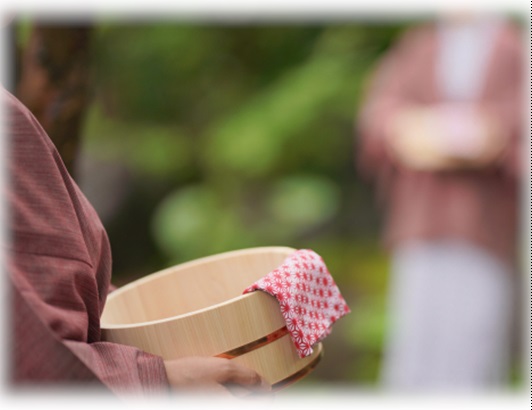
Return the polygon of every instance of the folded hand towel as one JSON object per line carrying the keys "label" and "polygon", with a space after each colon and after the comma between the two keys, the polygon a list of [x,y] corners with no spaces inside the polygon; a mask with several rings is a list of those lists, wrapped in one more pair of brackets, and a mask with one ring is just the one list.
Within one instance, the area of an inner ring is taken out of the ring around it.
{"label": "folded hand towel", "polygon": [[262,290],[274,296],[278,301],[289,332],[300,357],[305,357],[313,353],[312,346],[327,336],[331,331],[331,327],[339,318],[351,312],[321,257],[312,250],[301,249],[288,256],[282,265],[269,273],[244,290],[243,294],[257,290]]}

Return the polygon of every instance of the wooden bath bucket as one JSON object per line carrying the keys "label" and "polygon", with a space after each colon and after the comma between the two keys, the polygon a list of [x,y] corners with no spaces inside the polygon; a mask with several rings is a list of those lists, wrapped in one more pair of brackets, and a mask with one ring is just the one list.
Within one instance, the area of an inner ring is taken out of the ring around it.
{"label": "wooden bath bucket", "polygon": [[288,332],[277,301],[273,296],[261,291],[257,291],[242,295],[243,290],[282,264],[295,249],[284,247],[261,247],[228,252],[195,260],[157,272],[135,281],[116,290],[109,295],[101,318],[103,340],[134,346],[144,351],[161,356],[166,360],[189,356],[214,356],[230,358],[255,370],[275,389],[284,387],[308,374],[318,363],[323,350],[321,343],[315,346],[312,355],[300,359]]}

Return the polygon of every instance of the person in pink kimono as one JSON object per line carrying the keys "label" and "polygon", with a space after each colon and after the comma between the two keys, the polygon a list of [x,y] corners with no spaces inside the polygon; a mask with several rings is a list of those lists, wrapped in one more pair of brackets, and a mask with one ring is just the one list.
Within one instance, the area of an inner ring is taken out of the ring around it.
{"label": "person in pink kimono", "polygon": [[384,244],[391,254],[389,301],[390,325],[383,356],[382,384],[391,389],[481,389],[502,387],[508,375],[518,259],[520,185],[522,176],[523,58],[521,31],[517,25],[499,17],[458,14],[436,21],[418,25],[407,30],[383,57],[371,79],[356,123],[357,163],[360,173],[375,182],[378,201],[384,212]]}
{"label": "person in pink kimono", "polygon": [[255,371],[227,359],[199,357],[166,360],[133,347],[107,342],[101,339],[100,318],[111,284],[111,251],[106,233],[96,213],[69,174],[55,147],[33,115],[11,94],[1,88],[4,133],[6,137],[6,186],[3,193],[7,207],[7,233],[3,247],[6,257],[7,286],[9,293],[9,318],[8,381],[13,388],[71,387],[92,387],[119,395],[131,393],[145,395],[165,393],[173,391],[187,393],[201,389],[217,393],[229,393],[235,385],[239,387],[238,393],[268,391],[269,387]]}

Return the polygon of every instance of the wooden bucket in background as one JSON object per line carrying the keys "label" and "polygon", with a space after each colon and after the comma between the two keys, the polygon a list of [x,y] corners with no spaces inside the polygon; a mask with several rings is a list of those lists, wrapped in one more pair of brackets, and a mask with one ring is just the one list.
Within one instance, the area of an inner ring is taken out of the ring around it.
{"label": "wooden bucket in background", "polygon": [[241,294],[246,288],[282,264],[295,249],[284,247],[261,247],[228,252],[191,261],[152,274],[130,283],[109,294],[101,319],[102,336],[104,340],[137,347],[142,350],[169,359],[191,356],[214,356],[230,358],[257,371],[275,390],[284,387],[302,378],[316,366],[322,354],[322,344],[315,345],[313,355],[300,359],[288,332],[277,301],[273,296],[261,291]]}

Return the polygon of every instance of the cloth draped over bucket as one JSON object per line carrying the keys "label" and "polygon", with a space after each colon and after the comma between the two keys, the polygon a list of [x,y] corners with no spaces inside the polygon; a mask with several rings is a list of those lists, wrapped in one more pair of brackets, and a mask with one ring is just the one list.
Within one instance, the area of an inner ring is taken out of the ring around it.
{"label": "cloth draped over bucket", "polygon": [[266,275],[244,290],[243,294],[258,290],[265,291],[277,299],[288,330],[301,359],[313,353],[312,346],[330,334],[332,326],[337,320],[350,312],[349,308],[320,255],[309,249],[299,249],[286,258],[283,264]]}

